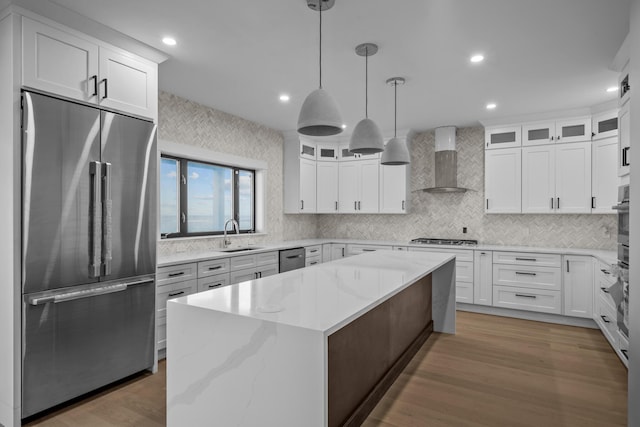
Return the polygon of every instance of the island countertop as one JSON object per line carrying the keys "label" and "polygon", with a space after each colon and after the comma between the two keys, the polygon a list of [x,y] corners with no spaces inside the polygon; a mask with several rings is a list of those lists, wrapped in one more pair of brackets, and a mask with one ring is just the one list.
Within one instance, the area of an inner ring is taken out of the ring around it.
{"label": "island countertop", "polygon": [[[169,304],[182,304],[223,313],[318,331],[328,335],[414,283],[454,259],[454,255],[443,253],[384,251],[377,251],[335,261],[190,295],[172,300]],[[434,329],[439,330],[439,326],[437,321]]]}

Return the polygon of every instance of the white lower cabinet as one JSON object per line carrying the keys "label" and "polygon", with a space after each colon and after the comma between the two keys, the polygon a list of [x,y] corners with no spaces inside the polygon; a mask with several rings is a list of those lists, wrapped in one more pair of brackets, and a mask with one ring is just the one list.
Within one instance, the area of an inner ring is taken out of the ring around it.
{"label": "white lower cabinet", "polygon": [[340,244],[332,243],[330,247],[330,260],[334,260],[346,257],[348,255],[346,251],[346,244]]}
{"label": "white lower cabinet", "polygon": [[557,314],[562,314],[561,291],[552,291],[529,288],[506,286],[499,286],[493,285],[493,305],[497,307],[501,307],[513,309],[533,311]]}
{"label": "white lower cabinet", "polygon": [[473,268],[474,272],[473,289],[473,304],[492,306],[493,293],[492,268],[492,251],[474,251],[474,263]]}
{"label": "white lower cabinet", "polygon": [[192,294],[198,291],[197,270],[197,263],[189,263],[187,264],[175,265],[158,268],[156,272],[156,345],[157,351],[166,349],[166,304],[169,299],[176,298]]}
{"label": "white lower cabinet", "polygon": [[198,292],[202,292],[231,284],[230,279],[230,273],[224,273],[222,274],[207,276],[203,278],[199,278],[197,282],[197,288]]}
{"label": "white lower cabinet", "polygon": [[445,253],[454,254],[456,257],[456,302],[467,303],[474,303],[474,250],[440,249],[430,248],[409,247],[409,251],[415,251],[437,253]]}
{"label": "white lower cabinet", "polygon": [[564,315],[577,317],[592,318],[593,310],[593,290],[594,286],[593,275],[593,258],[589,256],[574,256],[565,255],[563,258],[564,269],[563,267],[564,283],[563,293],[564,299]]}

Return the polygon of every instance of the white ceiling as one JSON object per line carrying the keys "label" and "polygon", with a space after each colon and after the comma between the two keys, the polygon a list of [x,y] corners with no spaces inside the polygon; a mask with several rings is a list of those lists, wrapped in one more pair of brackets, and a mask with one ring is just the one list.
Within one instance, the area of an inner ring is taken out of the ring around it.
{"label": "white ceiling", "polygon": [[[617,73],[608,68],[628,31],[629,0],[337,0],[334,8],[323,14],[323,86],[334,96],[350,129],[364,116],[364,58],[355,55],[355,46],[366,41],[379,44],[379,53],[369,59],[369,116],[385,130],[393,130],[393,89],[385,84],[387,77],[404,76],[408,83],[398,89],[398,129],[409,128],[419,131],[445,125],[463,126],[494,118],[592,106],[616,98],[604,90],[617,83]],[[307,8],[306,0],[232,1],[180,0],[53,0],[62,5],[171,55],[160,67],[160,89],[280,130],[295,129],[299,109],[306,95],[318,87],[318,14]],[[486,58],[483,64],[471,64],[468,57],[477,52],[483,52]],[[159,41],[167,34],[176,38],[179,45],[169,48]],[[283,105],[277,98],[282,92],[291,95],[291,102]],[[484,108],[490,100],[499,106],[491,113]]]}

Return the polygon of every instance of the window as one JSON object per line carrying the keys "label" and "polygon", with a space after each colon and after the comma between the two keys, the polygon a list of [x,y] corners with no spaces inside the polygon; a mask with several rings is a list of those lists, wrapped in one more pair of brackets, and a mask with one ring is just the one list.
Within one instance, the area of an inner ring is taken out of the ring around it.
{"label": "window", "polygon": [[[240,233],[251,233],[255,231],[255,171],[251,170],[176,157],[165,155],[161,156],[160,174],[160,231],[163,238],[223,234],[225,221],[233,218],[238,222]],[[230,224],[227,231],[236,232]]]}

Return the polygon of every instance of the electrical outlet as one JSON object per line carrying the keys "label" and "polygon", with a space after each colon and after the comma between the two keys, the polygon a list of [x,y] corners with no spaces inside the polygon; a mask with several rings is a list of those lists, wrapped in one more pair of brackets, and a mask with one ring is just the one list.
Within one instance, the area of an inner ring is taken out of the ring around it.
{"label": "electrical outlet", "polygon": [[466,234],[467,232],[467,227],[463,227],[463,234]]}

